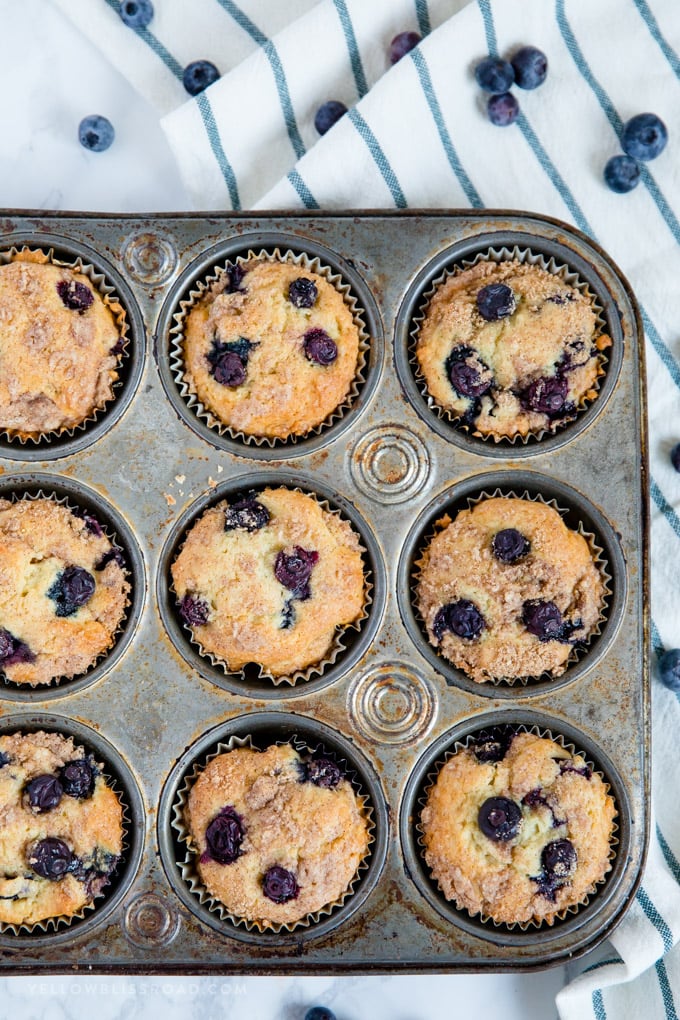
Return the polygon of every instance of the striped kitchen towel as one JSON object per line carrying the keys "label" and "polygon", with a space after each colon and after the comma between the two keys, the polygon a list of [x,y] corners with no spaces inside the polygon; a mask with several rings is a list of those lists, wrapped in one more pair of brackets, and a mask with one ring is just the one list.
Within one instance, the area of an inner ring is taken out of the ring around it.
{"label": "striped kitchen towel", "polygon": [[[154,0],[154,19],[145,29],[127,29],[118,17],[119,0],[52,0],[93,39],[157,109],[193,201],[198,209],[486,207],[532,210],[571,222],[602,245],[628,276],[639,298],[646,335],[650,423],[653,645],[656,656],[680,643],[680,478],[671,465],[668,452],[680,438],[680,22],[677,0],[285,0]],[[573,967],[572,980],[557,998],[562,1020],[676,1017],[680,1004],[680,820],[676,795],[680,700],[653,677],[653,823],[649,861],[632,909],[600,953]],[[549,61],[548,81],[538,90],[518,93],[522,111],[514,125],[499,129],[488,122],[472,68],[487,53],[504,55],[529,42],[545,51]],[[657,160],[643,167],[639,186],[627,195],[614,194],[603,185],[602,167],[620,148],[621,127],[632,115],[655,111],[669,127],[669,146]],[[189,99],[181,83],[184,65],[195,59],[211,59],[223,76],[197,97]],[[350,111],[321,139],[312,125],[317,106],[328,99],[342,100]],[[394,33],[418,30],[424,41],[391,68],[386,49]]]}

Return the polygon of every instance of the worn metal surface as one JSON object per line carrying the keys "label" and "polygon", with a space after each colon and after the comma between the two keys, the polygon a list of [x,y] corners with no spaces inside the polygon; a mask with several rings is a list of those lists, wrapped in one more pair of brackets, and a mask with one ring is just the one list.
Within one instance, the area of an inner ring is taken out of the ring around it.
{"label": "worn metal surface", "polygon": [[[94,263],[115,286],[131,318],[132,340],[123,392],[94,428],[45,447],[0,442],[1,494],[43,489],[92,507],[114,529],[131,556],[134,602],[114,654],[84,679],[43,690],[0,686],[0,730],[54,726],[90,743],[126,792],[131,829],[125,864],[104,902],[84,920],[54,934],[0,935],[0,966],[5,973],[87,970],[198,973],[288,973],[535,968],[584,952],[611,931],[634,896],[645,854],[649,820],[648,562],[644,372],[639,315],[627,284],[604,253],[576,231],[540,216],[488,211],[354,215],[104,216],[0,212],[0,249],[25,242]],[[586,908],[549,928],[523,932],[483,925],[447,905],[428,880],[412,827],[419,789],[427,770],[453,739],[487,722],[521,722],[565,735],[607,775],[619,805],[619,849],[610,878]],[[298,932],[262,938],[215,918],[194,901],[178,873],[170,821],[172,800],[188,761],[234,733],[284,738],[294,730],[349,757],[374,801],[377,835],[372,861],[350,908]],[[374,588],[369,618],[331,671],[294,687],[229,676],[198,655],[174,617],[166,574],[183,522],[224,494],[272,480],[318,492],[350,517],[363,536]],[[231,254],[275,245],[314,253],[344,273],[362,304],[373,339],[367,378],[356,405],[338,426],[292,446],[248,447],[219,436],[193,417],[177,392],[169,364],[168,333],[178,300],[194,279]],[[417,389],[406,353],[410,318],[419,294],[447,262],[499,243],[524,245],[566,263],[587,280],[603,305],[614,345],[600,396],[575,424],[538,444],[498,446],[469,439],[432,415]],[[493,488],[534,492],[557,500],[598,535],[613,579],[607,622],[587,653],[558,680],[511,687],[473,684],[428,649],[410,604],[408,584],[419,527],[456,501]]]}

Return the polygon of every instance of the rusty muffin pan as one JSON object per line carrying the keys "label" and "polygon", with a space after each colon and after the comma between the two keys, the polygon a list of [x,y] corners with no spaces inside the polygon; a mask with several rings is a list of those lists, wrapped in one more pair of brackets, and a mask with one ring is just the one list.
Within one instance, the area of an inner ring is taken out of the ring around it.
{"label": "rusty muffin pan", "polygon": [[[45,494],[92,514],[122,552],[131,586],[129,606],[111,649],[85,675],[32,689],[0,679],[0,731],[49,729],[70,734],[102,762],[125,806],[126,842],[122,862],[94,910],[55,930],[0,930],[1,966],[6,974],[91,970],[112,973],[281,973],[522,970],[556,963],[586,952],[612,932],[634,897],[644,864],[649,826],[649,631],[647,471],[644,356],[639,312],[628,284],[606,253],[574,228],[540,215],[499,211],[228,215],[92,215],[4,211],[0,216],[0,251],[25,245],[92,266],[115,292],[127,315],[129,331],[116,397],[96,421],[65,436],[36,444],[0,437],[0,497],[14,499]],[[422,858],[417,827],[423,788],[432,767],[454,743],[483,728],[508,723],[554,734],[585,755],[611,786],[618,814],[612,869],[585,906],[548,926],[515,929],[474,919],[442,898]],[[370,803],[373,838],[365,866],[344,904],[303,928],[266,934],[235,923],[201,902],[184,878],[176,820],[178,796],[192,770],[231,739],[251,739],[256,747],[285,739],[323,748],[343,762]],[[273,484],[308,491],[350,521],[361,540],[368,588],[366,611],[332,662],[297,683],[275,683],[256,673],[232,674],[202,654],[177,615],[169,567],[192,520],[224,497]],[[196,415],[178,381],[172,333],[181,302],[214,268],[241,255],[277,249],[316,258],[348,283],[370,338],[362,377],[344,414],[295,442],[245,443]],[[502,249],[528,251],[577,275],[594,297],[611,340],[597,397],[560,431],[523,443],[482,441],[432,409],[413,365],[412,335],[423,296],[445,269]],[[474,683],[429,645],[413,599],[414,563],[436,519],[492,492],[523,494],[556,504],[568,524],[593,537],[606,579],[606,604],[597,634],[556,679],[538,677],[526,683]]]}

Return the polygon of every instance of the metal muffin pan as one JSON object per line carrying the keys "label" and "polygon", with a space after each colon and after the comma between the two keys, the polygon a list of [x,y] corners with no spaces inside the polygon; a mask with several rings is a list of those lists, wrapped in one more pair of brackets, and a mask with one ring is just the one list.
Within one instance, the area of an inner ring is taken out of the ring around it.
{"label": "metal muffin pan", "polygon": [[[93,511],[127,553],[133,589],[127,621],[112,653],[84,677],[37,689],[0,684],[0,730],[54,728],[73,735],[106,762],[130,798],[130,848],[110,890],[87,917],[54,934],[1,935],[2,968],[6,974],[87,971],[163,973],[315,973],[531,969],[586,952],[611,932],[634,897],[644,861],[649,830],[649,636],[647,458],[642,328],[631,288],[605,253],[576,229],[538,215],[500,211],[307,214],[149,215],[116,216],[4,211],[0,216],[0,250],[25,244],[91,263],[114,287],[130,318],[130,341],[121,393],[97,421],[68,439],[37,444],[0,440],[0,494],[50,492]],[[550,926],[517,933],[473,920],[434,892],[416,843],[417,792],[429,765],[462,734],[507,721],[560,734],[601,768],[617,800],[619,845],[610,876],[585,908]],[[234,733],[259,740],[297,735],[333,749],[355,769],[373,802],[375,830],[368,869],[345,904],[313,926],[267,938],[223,920],[197,903],[179,873],[171,816],[173,800],[189,764]],[[408,352],[410,324],[420,295],[445,266],[500,243],[528,248],[572,267],[598,296],[613,343],[598,398],[562,431],[527,445],[477,441],[430,411],[417,386]],[[211,429],[187,408],[171,371],[169,333],[180,299],[211,267],[247,250],[276,247],[315,255],[349,281],[372,336],[365,380],[348,414],[312,437],[274,447],[245,444]],[[367,616],[330,669],[292,686],[234,677],[202,657],[175,615],[168,568],[190,520],[231,492],[281,483],[317,494],[349,519],[361,536],[372,589]],[[477,492],[497,489],[551,498],[595,535],[603,551],[612,591],[601,633],[561,678],[524,685],[474,685],[427,646],[410,599],[410,573],[419,534],[438,514]]]}

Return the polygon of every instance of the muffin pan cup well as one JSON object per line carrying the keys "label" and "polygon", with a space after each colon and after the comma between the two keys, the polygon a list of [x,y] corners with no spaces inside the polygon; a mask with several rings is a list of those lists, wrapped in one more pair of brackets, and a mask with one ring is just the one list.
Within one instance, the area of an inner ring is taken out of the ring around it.
{"label": "muffin pan cup well", "polygon": [[[0,684],[0,712],[10,728],[20,716],[40,727],[58,704],[57,728],[72,734],[106,764],[112,760],[134,792],[128,836],[137,855],[121,882],[88,917],[44,938],[3,933],[2,972],[39,974],[78,971],[213,974],[497,971],[529,969],[565,961],[590,949],[610,933],[634,898],[644,862],[649,825],[648,561],[644,368],[640,319],[629,286],[606,254],[573,228],[535,214],[488,211],[117,216],[4,212],[0,218],[0,251],[25,244],[94,265],[113,286],[130,320],[128,388],[70,446],[0,445],[1,494],[47,492],[92,511],[129,556],[133,593],[124,632],[93,674],[43,690],[18,691]],[[616,798],[619,847],[607,880],[583,908],[548,927],[512,933],[447,911],[419,876],[416,787],[453,741],[482,726],[509,722],[560,734],[603,771]],[[335,752],[355,769],[373,804],[375,829],[368,866],[344,904],[302,928],[277,933],[250,931],[204,907],[181,877],[171,810],[184,775],[221,743],[247,738],[297,739]],[[598,395],[576,419],[557,433],[525,444],[489,443],[464,435],[430,411],[417,387],[410,361],[410,332],[420,297],[447,265],[486,250],[519,247],[566,266],[595,294],[612,342]],[[189,524],[204,508],[235,492],[281,484],[310,493],[346,518],[360,536],[371,581],[365,616],[329,668],[291,684],[233,676],[201,654],[175,616],[168,568]],[[364,379],[350,408],[317,435],[273,447],[223,437],[187,409],[171,368],[171,331],[181,299],[216,266],[248,253],[277,248],[317,258],[347,280],[365,317],[369,340]],[[410,600],[411,566],[419,537],[452,504],[497,491],[529,494],[556,504],[600,546],[611,592],[600,632],[561,678],[524,685],[479,685],[453,674],[426,645]]]}

